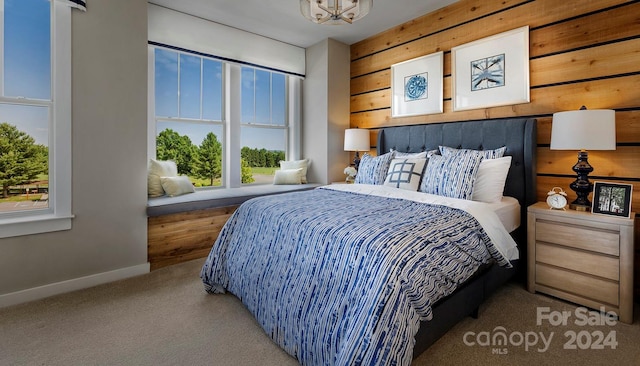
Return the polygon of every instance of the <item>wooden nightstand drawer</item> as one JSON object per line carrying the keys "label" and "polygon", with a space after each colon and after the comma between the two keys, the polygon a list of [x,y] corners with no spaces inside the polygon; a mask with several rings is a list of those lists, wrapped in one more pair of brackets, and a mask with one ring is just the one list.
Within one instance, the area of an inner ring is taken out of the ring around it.
{"label": "wooden nightstand drawer", "polygon": [[634,221],[636,215],[632,212],[628,218],[595,214],[570,210],[550,210],[545,202],[539,202],[528,207],[527,226],[527,278],[529,291],[544,293],[595,309],[604,308],[617,314],[620,321],[631,324],[633,320]]}
{"label": "wooden nightstand drawer", "polygon": [[[536,254],[536,262],[547,264],[593,275],[616,281],[619,281],[619,259],[615,257],[606,256],[585,251],[569,249],[569,248],[541,243],[537,243]],[[571,258],[568,262],[567,258]]]}
{"label": "wooden nightstand drawer", "polygon": [[587,250],[610,255],[619,256],[619,245],[620,239],[619,232],[613,232],[602,230],[595,230],[582,226],[575,226],[559,224],[547,221],[539,220],[536,225],[536,241],[559,244],[575,248]]}
{"label": "wooden nightstand drawer", "polygon": [[619,304],[619,288],[618,283],[605,280],[591,276],[585,275],[555,267],[547,266],[543,264],[536,264],[536,283],[595,300],[616,306]]}

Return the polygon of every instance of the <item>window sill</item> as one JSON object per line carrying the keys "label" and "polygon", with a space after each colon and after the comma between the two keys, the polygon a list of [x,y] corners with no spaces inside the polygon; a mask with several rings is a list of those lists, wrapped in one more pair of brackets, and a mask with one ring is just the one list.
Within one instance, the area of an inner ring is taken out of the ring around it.
{"label": "window sill", "polygon": [[47,214],[43,215],[31,216],[12,219],[8,219],[0,221],[0,238],[4,238],[36,234],[66,230],[70,230],[73,215],[67,216],[58,216],[51,214]]}
{"label": "window sill", "polygon": [[168,197],[148,198],[147,213],[148,217],[213,208],[239,205],[245,201],[260,196],[297,191],[309,190],[321,186],[321,184],[308,183],[299,185],[263,185],[247,186],[229,189],[220,189],[202,190],[192,193],[174,197]]}

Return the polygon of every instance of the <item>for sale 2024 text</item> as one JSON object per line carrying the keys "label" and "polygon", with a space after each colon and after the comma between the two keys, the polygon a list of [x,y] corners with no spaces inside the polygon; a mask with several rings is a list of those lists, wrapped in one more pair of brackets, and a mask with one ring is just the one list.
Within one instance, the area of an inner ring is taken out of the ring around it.
{"label": "for sale 2024 text", "polygon": [[[536,325],[541,326],[546,324],[556,327],[564,327],[571,324],[583,328],[589,327],[591,329],[573,330],[567,330],[563,332],[564,340],[563,348],[568,349],[595,350],[608,348],[616,349],[618,344],[615,330],[606,331],[606,327],[614,326],[617,322],[617,315],[613,312],[606,312],[604,308],[600,308],[600,312],[592,311],[580,306],[573,311],[553,311],[548,307],[538,307],[536,314]],[[519,331],[507,332],[506,328],[499,326],[490,331],[476,332],[466,332],[463,337],[463,342],[468,346],[491,347],[492,353],[504,355],[509,353],[509,347],[523,347],[525,351],[535,350],[540,353],[548,351],[556,332],[527,331],[523,332]]]}

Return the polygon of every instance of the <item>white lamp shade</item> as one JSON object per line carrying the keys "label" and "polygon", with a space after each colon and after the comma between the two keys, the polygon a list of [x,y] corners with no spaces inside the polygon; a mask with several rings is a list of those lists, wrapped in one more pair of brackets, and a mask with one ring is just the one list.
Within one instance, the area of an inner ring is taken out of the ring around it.
{"label": "white lamp shade", "polygon": [[615,114],[615,110],[584,110],[567,111],[554,113],[552,123],[550,150],[616,150],[616,137]]}
{"label": "white lamp shade", "polygon": [[345,129],[344,150],[347,151],[370,151],[370,143],[369,130],[365,129],[354,128],[354,129]]}

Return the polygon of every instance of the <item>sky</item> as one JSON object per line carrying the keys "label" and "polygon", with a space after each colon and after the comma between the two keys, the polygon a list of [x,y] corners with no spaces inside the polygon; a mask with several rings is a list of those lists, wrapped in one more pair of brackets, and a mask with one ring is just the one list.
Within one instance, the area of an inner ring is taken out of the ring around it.
{"label": "sky", "polygon": [[[46,100],[51,100],[51,90],[50,35],[50,2],[46,0],[4,0],[4,46],[3,95],[10,97],[23,97]],[[0,104],[0,122],[7,122],[32,136],[38,144],[48,145],[48,108],[39,106],[32,106]]]}
{"label": "sky", "polygon": [[[50,0],[0,0],[0,5],[4,2],[4,59],[3,80],[4,96],[51,100],[50,23]],[[159,49],[156,53],[156,115],[193,119],[222,120],[222,64],[215,60]],[[243,66],[242,71],[242,121],[248,123],[263,123],[273,125],[284,125],[285,113],[285,75]],[[49,111],[47,107],[0,104],[0,122],[7,122],[32,136],[38,144],[48,145]],[[253,148],[264,148],[270,150],[285,150],[286,139],[284,130],[245,127],[241,128],[241,145]],[[195,123],[161,122],[157,133],[167,127],[189,137],[195,145],[199,145],[208,132],[213,132],[221,140],[223,127]]]}
{"label": "sky", "polygon": [[[196,56],[158,48],[155,52],[155,75],[156,117],[167,117],[211,120],[222,121],[222,62]],[[248,67],[242,67],[241,107],[242,122],[283,126],[285,118],[285,75]],[[285,150],[285,134],[284,130],[257,128],[246,126],[241,128],[241,145],[253,148],[272,150]],[[168,127],[183,135],[187,135],[195,145],[199,145],[208,132],[214,132],[221,139],[222,127],[203,124],[174,121],[158,123],[158,133]]]}

